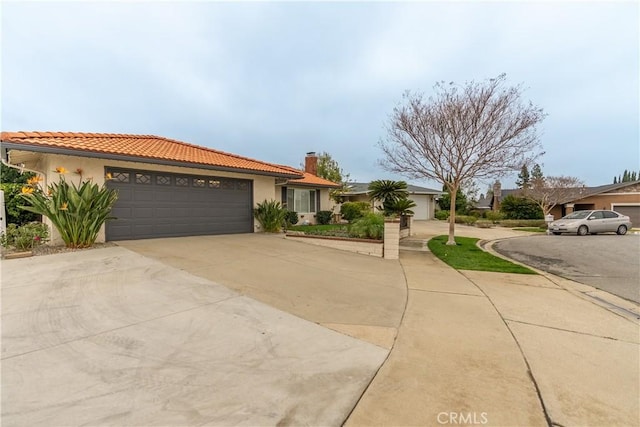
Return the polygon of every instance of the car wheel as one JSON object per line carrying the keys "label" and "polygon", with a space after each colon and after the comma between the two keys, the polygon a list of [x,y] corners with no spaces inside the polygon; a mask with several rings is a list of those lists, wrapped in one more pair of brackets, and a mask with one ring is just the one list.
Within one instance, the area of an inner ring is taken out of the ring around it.
{"label": "car wheel", "polygon": [[582,225],[578,228],[577,233],[577,235],[582,236],[584,236],[588,234],[588,228],[586,225]]}
{"label": "car wheel", "polygon": [[558,232],[553,232],[554,235],[559,235],[562,233]]}
{"label": "car wheel", "polygon": [[624,225],[620,225],[617,230],[616,233],[619,235],[625,235],[627,232],[627,227]]}

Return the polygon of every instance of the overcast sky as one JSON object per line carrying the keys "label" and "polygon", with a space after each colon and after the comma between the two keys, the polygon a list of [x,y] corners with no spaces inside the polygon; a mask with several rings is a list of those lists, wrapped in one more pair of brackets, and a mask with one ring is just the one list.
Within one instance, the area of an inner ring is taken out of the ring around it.
{"label": "overcast sky", "polygon": [[[483,80],[506,72],[509,84],[524,84],[526,97],[549,114],[540,127],[545,154],[541,161],[545,175],[573,175],[592,185],[608,184],[625,169],[640,169],[639,126],[639,2],[414,2],[404,3],[280,2],[236,3],[202,2],[2,2],[2,130],[68,131],[155,134],[271,162],[300,166],[306,151],[328,152],[355,181],[402,177],[385,172],[377,163],[383,157],[377,143],[386,136],[385,125],[405,90],[421,91],[428,95],[437,81]],[[409,180],[415,184],[438,188],[434,182]],[[503,180],[510,187],[516,174]],[[480,183],[483,193],[488,183]]]}

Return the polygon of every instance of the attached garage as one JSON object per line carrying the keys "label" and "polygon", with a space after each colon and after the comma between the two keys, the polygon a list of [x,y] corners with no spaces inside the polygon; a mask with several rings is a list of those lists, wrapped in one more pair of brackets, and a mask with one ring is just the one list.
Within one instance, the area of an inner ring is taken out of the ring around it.
{"label": "attached garage", "polygon": [[432,210],[430,202],[433,198],[433,197],[429,195],[419,194],[413,194],[408,197],[417,205],[411,209],[414,213],[414,219],[419,220],[426,220],[431,218],[431,214]]}
{"label": "attached garage", "polygon": [[224,177],[184,175],[141,170],[124,170],[108,168],[105,173],[113,178],[107,182],[107,187],[118,190],[118,199],[112,211],[114,219],[106,223],[106,240],[110,241],[121,240],[202,235],[244,233],[253,231],[252,210],[252,182],[248,180],[233,179]]}
{"label": "attached garage", "polygon": [[[287,166],[278,165],[167,138],[151,135],[62,132],[1,132],[0,137],[0,154],[5,161],[38,174],[43,188],[62,179],[77,184],[88,181],[112,189],[117,189],[119,194],[111,213],[113,220],[108,220],[98,232],[97,242],[153,238],[261,232],[261,224],[253,218],[253,209],[256,203],[276,199],[276,182],[294,180],[300,184],[318,188],[328,195],[327,188],[334,184],[316,177],[307,179],[307,173]],[[43,222],[51,228],[51,244],[62,244],[61,236],[46,217]]]}
{"label": "attached garage", "polygon": [[612,207],[613,210],[621,214],[629,216],[632,223],[633,227],[638,228],[640,227],[640,205],[619,205],[613,204]]}

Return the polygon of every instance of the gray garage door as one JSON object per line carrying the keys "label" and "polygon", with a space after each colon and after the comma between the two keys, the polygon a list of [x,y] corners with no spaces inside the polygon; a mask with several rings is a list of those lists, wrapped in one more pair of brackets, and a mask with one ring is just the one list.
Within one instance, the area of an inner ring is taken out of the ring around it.
{"label": "gray garage door", "polygon": [[634,227],[640,227],[640,206],[631,206],[617,205],[613,205],[613,210],[622,214],[629,216]]}
{"label": "gray garage door", "polygon": [[119,195],[111,214],[117,218],[106,223],[106,237],[107,241],[184,236],[243,233],[253,232],[252,209],[252,181],[219,177],[186,175],[136,170],[127,170],[107,168],[106,172],[111,174],[113,179],[107,182],[107,187],[119,190]]}

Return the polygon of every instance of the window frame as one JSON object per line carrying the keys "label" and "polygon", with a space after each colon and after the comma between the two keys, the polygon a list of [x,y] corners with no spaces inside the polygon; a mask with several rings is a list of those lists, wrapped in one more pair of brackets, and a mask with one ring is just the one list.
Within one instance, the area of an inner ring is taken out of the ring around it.
{"label": "window frame", "polygon": [[[317,189],[307,189],[292,187],[287,187],[286,192],[286,199],[287,209],[294,212],[306,214],[317,213],[318,209],[317,202]],[[302,209],[304,205],[308,205],[308,209]]]}

